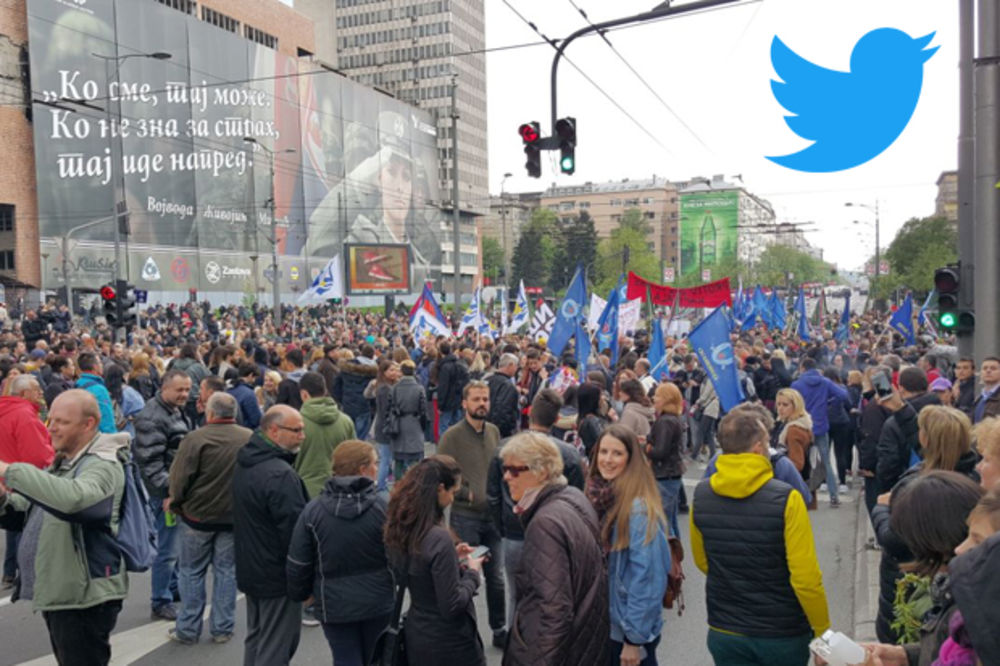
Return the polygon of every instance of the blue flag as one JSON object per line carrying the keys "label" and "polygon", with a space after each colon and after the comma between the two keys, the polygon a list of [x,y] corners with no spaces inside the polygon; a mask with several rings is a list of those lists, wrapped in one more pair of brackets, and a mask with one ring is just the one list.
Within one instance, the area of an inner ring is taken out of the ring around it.
{"label": "blue flag", "polygon": [[724,306],[719,306],[689,334],[689,342],[711,382],[718,396],[722,409],[727,412],[746,399],[739,381],[736,363],[730,338],[729,319],[724,310]]}
{"label": "blue flag", "polygon": [[783,298],[779,297],[778,293],[776,288],[772,288],[772,294],[769,303],[769,309],[774,326],[772,327],[779,330],[784,330],[787,324],[787,315]]}
{"label": "blue flag", "polygon": [[804,292],[800,286],[794,308],[798,321],[797,330],[797,334],[800,339],[807,342],[811,339],[805,303]]}
{"label": "blue flag", "polygon": [[662,320],[656,318],[653,322],[653,328],[650,346],[647,358],[651,368],[649,374],[658,382],[669,380],[670,376],[663,332]]}
{"label": "blue flag", "polygon": [[548,347],[557,357],[561,355],[571,337],[577,336],[577,342],[579,347],[579,338],[578,331],[583,321],[584,306],[587,301],[587,294],[584,269],[581,263],[577,268],[568,290],[556,313],[555,323],[547,342]]}
{"label": "blue flag", "polygon": [[913,328],[913,303],[912,292],[907,294],[906,298],[903,303],[892,316],[890,320],[890,326],[896,331],[903,335],[906,345],[915,345],[915,334]]}
{"label": "blue flag", "polygon": [[845,300],[844,307],[839,325],[834,334],[835,339],[839,345],[846,345],[849,337],[850,329],[850,320],[851,316],[850,309],[850,293],[848,290]]}
{"label": "blue flag", "polygon": [[598,320],[596,337],[598,352],[610,348],[612,354],[611,359],[611,367],[616,366],[618,362],[619,348],[618,338],[619,306],[620,302],[618,288],[613,288],[610,293],[605,307]]}
{"label": "blue flag", "polygon": [[932,289],[929,293],[924,303],[920,309],[918,315],[918,324],[922,326],[926,326],[930,320],[926,317],[926,312],[930,306],[937,290]]}

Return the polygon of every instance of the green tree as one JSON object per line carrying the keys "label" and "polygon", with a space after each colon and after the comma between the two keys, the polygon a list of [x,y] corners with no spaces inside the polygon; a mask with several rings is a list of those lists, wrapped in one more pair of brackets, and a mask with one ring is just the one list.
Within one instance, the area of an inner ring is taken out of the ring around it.
{"label": "green tree", "polygon": [[598,239],[593,220],[584,209],[576,218],[568,219],[559,222],[553,236],[556,245],[550,268],[549,285],[554,292],[560,292],[567,287],[578,264],[582,264],[592,270],[597,255]]}
{"label": "green tree", "polygon": [[498,239],[490,237],[482,237],[482,261],[484,274],[492,279],[494,283],[498,282],[504,270],[504,254],[502,245]]}
{"label": "green tree", "polygon": [[750,282],[767,286],[785,285],[790,272],[793,276],[792,283],[796,284],[806,282],[825,282],[831,278],[831,266],[807,253],[792,247],[783,245],[769,245],[761,254],[759,261],[753,267],[749,274]]}
{"label": "green tree", "polygon": [[555,239],[557,224],[557,218],[554,212],[546,209],[537,209],[529,222],[524,228],[512,256],[512,284],[518,284],[522,278],[527,286],[542,286],[548,284],[557,249]]}
{"label": "green tree", "polygon": [[620,222],[620,228],[633,230],[641,234],[645,237],[652,235],[653,231],[653,227],[645,218],[641,209],[637,208],[629,208],[624,213]]}
{"label": "green tree", "polygon": [[594,288],[602,297],[614,287],[622,271],[626,248],[628,256],[625,271],[632,271],[644,278],[655,282],[659,282],[659,261],[650,246],[647,236],[633,227],[624,226],[613,231],[610,238],[603,240],[599,243],[593,276]]}
{"label": "green tree", "polygon": [[933,277],[935,269],[957,261],[957,228],[945,218],[929,217],[927,218],[913,218],[906,222],[892,241],[884,254],[890,265],[890,274],[879,276],[877,297],[884,297],[897,288],[902,288],[925,292],[933,289]]}

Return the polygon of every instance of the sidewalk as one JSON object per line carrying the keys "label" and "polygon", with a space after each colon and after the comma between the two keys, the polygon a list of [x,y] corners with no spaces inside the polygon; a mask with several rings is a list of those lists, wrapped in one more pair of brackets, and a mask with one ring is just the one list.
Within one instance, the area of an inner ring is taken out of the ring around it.
{"label": "sidewalk", "polygon": [[879,588],[879,566],[881,551],[868,549],[867,545],[869,538],[874,538],[874,534],[863,497],[860,497],[857,503],[857,526],[855,538],[855,582],[853,615],[854,623],[852,636],[856,642],[869,641],[876,641],[875,630],[875,620],[878,608]]}

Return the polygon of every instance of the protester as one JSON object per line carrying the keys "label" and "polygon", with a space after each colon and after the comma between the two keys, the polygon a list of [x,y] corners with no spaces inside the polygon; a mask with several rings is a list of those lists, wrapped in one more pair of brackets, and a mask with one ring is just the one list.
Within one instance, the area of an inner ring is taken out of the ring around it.
{"label": "protester", "polygon": [[497,370],[484,378],[490,389],[490,413],[487,420],[498,427],[501,438],[507,438],[516,433],[520,421],[519,416],[519,394],[514,382],[514,377],[518,369],[519,360],[515,354],[505,353],[500,358],[497,364]]}
{"label": "protester", "polygon": [[460,422],[463,417],[463,409],[461,403],[464,399],[464,388],[469,381],[469,374],[468,367],[453,353],[451,344],[443,341],[440,346],[440,357],[435,367],[435,381],[437,388],[437,400],[440,413],[440,423],[439,427],[442,434],[454,424]]}
{"label": "protester", "polygon": [[444,522],[444,512],[453,502],[462,482],[461,470],[453,459],[443,454],[419,461],[394,487],[385,524],[384,541],[391,563],[400,576],[399,582],[407,588],[411,601],[406,618],[405,645],[409,663],[431,666],[451,666],[455,664],[485,666],[483,647],[477,627],[473,598],[479,586],[483,559],[470,557],[473,548],[465,543],[456,544]]}
{"label": "protester", "polygon": [[201,382],[210,374],[207,368],[201,363],[196,344],[187,343],[180,346],[178,358],[172,362],[169,368],[185,372],[191,380],[191,390],[186,404],[183,408],[189,422],[193,425],[198,422],[199,418],[196,406],[199,399]]}
{"label": "protester", "polygon": [[892,394],[879,400],[880,404],[892,413],[883,425],[877,449],[878,457],[876,475],[881,493],[889,492],[894,487],[908,467],[914,462],[913,458],[919,448],[917,416],[927,406],[940,404],[937,396],[927,391],[928,387],[926,376],[923,371],[915,367],[906,367],[899,372],[899,389],[894,389]]}
{"label": "protester", "polygon": [[299,385],[299,381],[306,370],[304,366],[303,350],[296,348],[287,349],[281,364],[281,369],[285,374],[278,387],[276,402],[280,405],[288,405],[295,409],[300,409],[302,405]]}
{"label": "protester", "polygon": [[350,439],[339,444],[332,454],[332,477],[326,481],[321,492],[308,503],[296,522],[289,549],[286,567],[289,598],[293,601],[305,601],[311,597],[315,599],[315,612],[322,625],[336,666],[369,666],[377,638],[389,623],[394,601],[393,578],[389,568],[383,539],[388,503],[386,496],[376,491],[375,482],[378,466],[377,452],[370,443]]}
{"label": "protester", "polygon": [[242,425],[252,430],[258,427],[262,413],[254,392],[254,387],[259,371],[253,363],[242,362],[235,368],[236,378],[228,391],[238,402],[238,412],[241,417],[240,421]]}
{"label": "protester", "polygon": [[1000,419],[993,417],[982,421],[974,426],[973,434],[977,449],[982,458],[976,468],[981,477],[981,483],[986,490],[990,490],[1000,485]]}
{"label": "protester", "polygon": [[51,371],[44,390],[44,396],[46,404],[50,407],[58,395],[74,386],[76,374],[76,367],[73,359],[59,356],[52,359],[49,365]]}
{"label": "protester", "polygon": [[326,383],[322,376],[314,372],[307,372],[302,375],[299,381],[302,406],[300,412],[304,425],[304,437],[297,453],[293,466],[305,485],[308,498],[316,498],[325,486],[330,476],[330,461],[337,447],[343,442],[354,439],[356,435],[351,420],[326,393]]}
{"label": "protester", "polygon": [[425,440],[424,435],[427,426],[429,406],[424,389],[415,379],[415,364],[410,360],[404,360],[400,365],[400,378],[391,388],[389,404],[390,418],[395,420],[394,432],[389,435],[391,454],[394,465],[393,473],[394,479],[401,479],[407,470],[424,457]]}
{"label": "protester", "polygon": [[988,356],[982,362],[980,368],[980,378],[982,389],[973,406],[973,422],[978,423],[985,418],[1000,416],[1000,394],[997,390],[1000,386],[1000,358],[993,356]]}
{"label": "protester", "polygon": [[373,400],[375,404],[374,439],[377,444],[380,463],[379,473],[377,482],[378,490],[382,491],[386,490],[388,479],[392,472],[392,452],[390,434],[385,427],[390,420],[390,396],[393,387],[401,375],[399,365],[387,357],[378,361],[378,369],[376,377],[365,390],[364,397],[369,400]]}
{"label": "protester", "polygon": [[976,398],[975,389],[975,367],[973,358],[963,357],[955,365],[955,381],[952,388],[954,405],[972,419],[974,414]]}
{"label": "protester", "polygon": [[862,410],[859,428],[858,455],[859,453],[858,472],[864,480],[864,499],[869,515],[875,506],[877,497],[880,491],[876,474],[878,458],[877,446],[881,436],[881,432],[885,422],[892,412],[878,402],[872,378],[879,373],[888,379],[891,373],[887,366],[871,366],[865,372],[863,378],[863,397],[867,401]]}
{"label": "protester", "polygon": [[181,600],[176,626],[169,633],[170,639],[183,644],[194,644],[200,639],[206,602],[205,577],[211,565],[213,586],[209,628],[213,643],[227,643],[234,633],[236,598],[235,545],[233,531],[232,485],[238,452],[250,439],[252,431],[236,424],[237,402],[232,395],[219,392],[210,397],[206,406],[206,424],[186,435],[179,445],[169,473],[169,510],[182,519],[178,563],[178,584]]}
{"label": "protester", "polygon": [[620,394],[624,400],[623,409],[620,415],[619,423],[632,431],[639,437],[641,441],[645,440],[651,431],[652,425],[655,415],[652,404],[644,388],[638,379],[629,379],[620,384]]}
{"label": "protester", "polygon": [[115,421],[113,405],[102,375],[103,367],[95,355],[87,353],[78,355],[77,362],[80,372],[80,376],[76,383],[75,388],[81,388],[94,395],[101,411],[101,420],[99,428],[102,433],[112,434],[118,432]]}
{"label": "protester", "polygon": [[541,664],[576,666],[606,666],[611,658],[607,572],[600,543],[600,526],[594,509],[579,490],[568,486],[562,472],[562,457],[551,439],[540,433],[522,433],[509,440],[501,451],[504,479],[524,528],[523,564],[516,573],[515,611],[503,660],[504,665]]}
{"label": "protester", "polygon": [[105,369],[104,378],[108,392],[112,402],[116,431],[127,431],[134,439],[135,433],[134,420],[144,407],[145,401],[140,393],[135,389],[127,384],[127,374],[125,369],[117,363],[111,363]]}
{"label": "protester", "polygon": [[845,401],[849,398],[846,389],[820,374],[815,359],[806,357],[801,363],[800,368],[801,372],[799,377],[792,385],[802,396],[813,424],[814,443],[819,453],[819,463],[813,468],[809,482],[809,489],[814,493],[818,490],[824,479],[824,474],[830,498],[830,507],[835,508],[840,506],[837,476],[830,455],[830,427],[828,415],[828,404],[835,399]]}
{"label": "protester", "polygon": [[670,382],[665,382],[657,387],[653,399],[653,404],[657,417],[653,425],[649,441],[646,446],[645,451],[649,458],[660,496],[663,510],[668,520],[671,536],[681,537],[677,518],[679,497],[685,467],[682,458],[682,450],[685,428],[681,416],[683,412],[683,399],[677,386]]}
{"label": "protester", "polygon": [[692,413],[692,419],[697,423],[698,434],[692,454],[692,458],[696,460],[700,459],[702,450],[707,447],[707,459],[713,459],[716,454],[716,430],[721,408],[719,400],[711,382],[704,382],[701,387],[700,394],[694,406]]}
{"label": "protester", "polygon": [[[851,393],[848,388],[844,397],[837,395],[830,398],[827,405],[827,411],[829,426],[829,436],[832,444],[838,481],[839,481],[838,494],[848,493],[847,480],[847,472],[852,466],[855,432],[852,415],[853,404]],[[824,376],[838,386],[842,385],[842,373],[833,367],[824,370]]]}
{"label": "protester", "polygon": [[[372,407],[369,400],[364,397],[364,390],[372,379],[376,377],[378,371],[376,365],[367,354],[362,354],[356,359],[351,356],[341,361],[338,367],[339,371],[334,383],[333,397],[341,408],[351,419],[354,424],[357,437],[367,441],[372,426]],[[362,347],[367,352],[375,353],[366,342]]]}

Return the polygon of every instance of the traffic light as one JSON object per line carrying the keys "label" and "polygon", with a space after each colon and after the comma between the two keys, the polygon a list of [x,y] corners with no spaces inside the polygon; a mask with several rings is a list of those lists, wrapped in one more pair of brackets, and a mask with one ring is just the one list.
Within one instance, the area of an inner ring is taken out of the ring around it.
{"label": "traffic light", "polygon": [[103,303],[103,313],[109,325],[113,326],[117,325],[118,315],[117,306],[117,291],[113,285],[109,284],[101,287],[100,293]]}
{"label": "traffic light", "polygon": [[567,117],[558,120],[555,125],[554,131],[557,138],[560,152],[560,172],[572,175],[575,171],[575,155],[576,135],[575,118]]}
{"label": "traffic light", "polygon": [[937,294],[937,321],[941,329],[951,332],[960,333],[969,333],[974,329],[975,321],[974,311],[960,307],[960,275],[961,271],[959,263],[936,269],[934,276],[934,287]]}
{"label": "traffic light", "polygon": [[129,284],[124,280],[118,280],[117,285],[117,295],[119,321],[118,325],[129,328],[135,325],[137,320],[136,305],[136,300],[134,292],[134,286]]}
{"label": "traffic light", "polygon": [[524,151],[527,158],[525,166],[530,177],[539,178],[541,175],[541,159],[540,155],[541,149],[541,144],[540,124],[536,121],[532,121],[519,126],[518,133],[522,139],[524,146]]}

